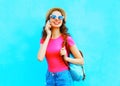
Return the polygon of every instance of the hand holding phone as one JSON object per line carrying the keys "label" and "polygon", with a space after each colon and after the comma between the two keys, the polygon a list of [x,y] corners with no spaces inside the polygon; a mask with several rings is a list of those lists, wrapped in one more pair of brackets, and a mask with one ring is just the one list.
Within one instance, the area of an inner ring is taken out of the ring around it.
{"label": "hand holding phone", "polygon": [[51,35],[51,32],[50,27],[51,29],[50,21],[48,20],[45,26],[45,30],[47,34],[47,35]]}

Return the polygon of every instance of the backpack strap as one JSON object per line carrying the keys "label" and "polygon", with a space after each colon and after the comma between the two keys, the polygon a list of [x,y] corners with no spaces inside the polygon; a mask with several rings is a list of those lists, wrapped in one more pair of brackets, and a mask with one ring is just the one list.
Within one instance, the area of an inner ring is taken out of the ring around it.
{"label": "backpack strap", "polygon": [[[63,40],[62,47],[66,47],[68,55],[69,57],[70,53],[72,54],[70,51],[70,49],[68,45],[67,38],[69,36],[63,35]],[[82,64],[81,67],[83,72],[83,76],[82,80],[84,80],[86,76],[84,69],[84,66]],[[80,49],[79,51],[82,57],[84,57],[82,51]],[[66,63],[64,59],[63,60],[65,64],[65,65],[69,67],[68,63]],[[64,57],[63,55],[62,57]]]}

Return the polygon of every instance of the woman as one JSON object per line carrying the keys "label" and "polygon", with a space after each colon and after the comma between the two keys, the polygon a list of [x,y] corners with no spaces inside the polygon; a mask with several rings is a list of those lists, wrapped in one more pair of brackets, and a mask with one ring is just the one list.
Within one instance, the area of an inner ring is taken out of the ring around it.
{"label": "woman", "polygon": [[[45,56],[48,64],[48,69],[46,77],[46,86],[73,86],[73,81],[71,76],[69,70],[68,66],[64,63],[66,62],[70,62],[76,64],[83,64],[84,62],[80,53],[75,44],[73,40],[67,32],[67,29],[65,25],[66,21],[66,15],[63,9],[59,8],[53,8],[49,10],[46,16],[46,23],[43,29],[41,41],[40,39],[40,48],[38,54],[38,58],[41,62]],[[74,55],[75,58],[69,58],[68,55],[66,47],[62,47],[62,45],[65,39],[64,38],[66,37],[70,52]]]}

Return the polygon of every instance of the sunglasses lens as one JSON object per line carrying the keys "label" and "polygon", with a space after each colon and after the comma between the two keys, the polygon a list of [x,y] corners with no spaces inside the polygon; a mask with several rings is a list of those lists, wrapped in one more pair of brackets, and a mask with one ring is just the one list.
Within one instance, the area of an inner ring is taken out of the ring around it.
{"label": "sunglasses lens", "polygon": [[58,19],[63,20],[64,17],[63,16],[59,16]]}
{"label": "sunglasses lens", "polygon": [[56,17],[56,15],[51,15],[50,17],[53,19],[57,18]]}
{"label": "sunglasses lens", "polygon": [[[50,15],[50,18],[55,19],[57,18],[57,16],[55,15]],[[58,18],[58,19],[63,20],[64,18],[64,16],[58,16]]]}

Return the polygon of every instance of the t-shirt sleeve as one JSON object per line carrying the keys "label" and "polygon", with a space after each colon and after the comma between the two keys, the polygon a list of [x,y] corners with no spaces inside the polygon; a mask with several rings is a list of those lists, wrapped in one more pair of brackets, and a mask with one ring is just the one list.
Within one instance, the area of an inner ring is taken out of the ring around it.
{"label": "t-shirt sleeve", "polygon": [[73,39],[71,38],[73,37],[68,36],[67,39],[68,45],[71,46],[75,45],[75,43]]}

